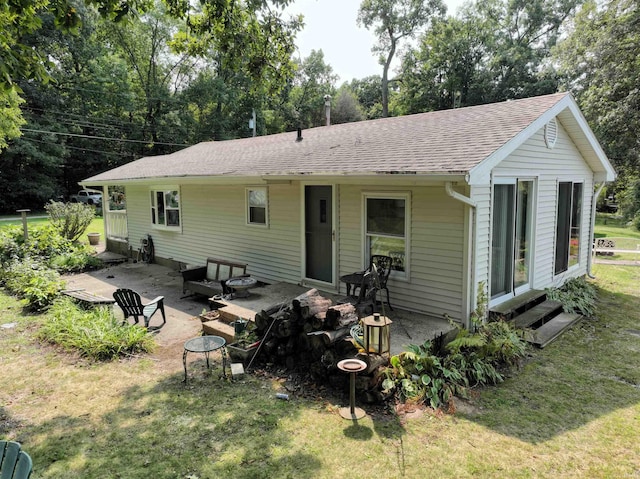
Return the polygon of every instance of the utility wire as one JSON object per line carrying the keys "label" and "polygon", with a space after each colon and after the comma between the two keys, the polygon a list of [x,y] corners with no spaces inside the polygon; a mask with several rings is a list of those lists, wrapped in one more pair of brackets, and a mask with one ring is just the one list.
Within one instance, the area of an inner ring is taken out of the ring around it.
{"label": "utility wire", "polygon": [[25,128],[21,128],[22,131],[37,133],[50,134],[60,135],[90,139],[97,139],[104,140],[125,142],[134,143],[151,144],[169,146],[176,146],[187,147],[193,145],[162,142],[147,141],[141,140],[124,139],[80,134],[58,132],[52,131],[48,131]]}
{"label": "utility wire", "polygon": [[23,136],[19,139],[27,141],[35,142],[48,145],[50,146],[54,146],[66,149],[70,149],[79,150],[85,152],[89,152],[102,154],[116,156],[128,157],[133,156],[129,153],[121,153],[111,152],[86,148],[72,146],[67,144],[61,145],[59,144],[28,137],[29,136]]}

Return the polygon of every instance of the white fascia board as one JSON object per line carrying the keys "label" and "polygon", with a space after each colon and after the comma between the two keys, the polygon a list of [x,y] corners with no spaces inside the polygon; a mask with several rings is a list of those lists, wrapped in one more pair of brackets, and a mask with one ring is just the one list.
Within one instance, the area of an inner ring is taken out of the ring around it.
{"label": "white fascia board", "polygon": [[580,128],[601,165],[607,181],[614,181],[616,173],[601,147],[574,99],[571,95],[567,93],[561,100],[523,130],[475,167],[469,171],[469,184],[473,186],[486,184],[489,180],[492,170],[552,119],[567,109],[571,112],[572,117]]}

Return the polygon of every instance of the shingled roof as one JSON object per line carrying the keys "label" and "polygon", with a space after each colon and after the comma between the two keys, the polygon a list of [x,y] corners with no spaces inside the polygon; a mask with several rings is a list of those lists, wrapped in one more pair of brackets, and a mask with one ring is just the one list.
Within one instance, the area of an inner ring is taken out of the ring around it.
{"label": "shingled roof", "polygon": [[82,184],[101,184],[165,178],[204,177],[274,177],[306,175],[327,175],[354,176],[378,174],[459,175],[466,174],[507,144],[570,94],[559,93],[531,98],[463,108],[306,129],[302,131],[302,141],[296,141],[297,133],[293,132],[235,140],[203,142],[171,154],[143,158],[84,180]]}

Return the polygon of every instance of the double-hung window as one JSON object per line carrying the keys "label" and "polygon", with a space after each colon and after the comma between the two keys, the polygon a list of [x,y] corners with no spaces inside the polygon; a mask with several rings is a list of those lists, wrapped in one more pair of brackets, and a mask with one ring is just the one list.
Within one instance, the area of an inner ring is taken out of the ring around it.
{"label": "double-hung window", "polygon": [[252,187],[246,189],[247,219],[247,224],[267,226],[268,224],[268,191],[266,187]]}
{"label": "double-hung window", "polygon": [[364,197],[365,221],[364,229],[366,261],[373,255],[383,255],[392,257],[392,271],[395,271],[394,276],[407,277],[409,260],[408,234],[410,222],[409,214],[410,210],[410,193],[367,193]]}
{"label": "double-hung window", "polygon": [[583,203],[583,183],[561,182],[558,185],[557,226],[556,231],[555,264],[554,273],[558,274],[579,263],[580,254],[581,222]]}
{"label": "double-hung window", "polygon": [[180,194],[178,188],[171,188],[167,189],[153,189],[150,194],[151,198],[151,219],[153,225],[160,228],[173,229],[179,229],[181,225]]}

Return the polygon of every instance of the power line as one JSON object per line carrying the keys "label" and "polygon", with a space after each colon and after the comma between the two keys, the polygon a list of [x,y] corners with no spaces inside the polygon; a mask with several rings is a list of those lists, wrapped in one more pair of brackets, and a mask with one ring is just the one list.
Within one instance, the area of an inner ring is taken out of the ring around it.
{"label": "power line", "polygon": [[151,144],[167,146],[176,146],[187,147],[193,145],[162,142],[147,141],[141,140],[124,139],[89,135],[79,134],[48,131],[25,128],[21,128],[22,131],[37,133],[50,134],[60,135],[67,136],[90,139],[94,139],[114,141],[127,142],[132,143]]}
{"label": "power line", "polygon": [[129,157],[132,156],[130,153],[123,153],[111,152],[86,148],[72,146],[67,144],[61,145],[54,143],[24,136],[19,139],[27,141],[35,142],[52,146],[57,146],[61,148],[79,150],[85,152],[89,152],[115,156]]}

